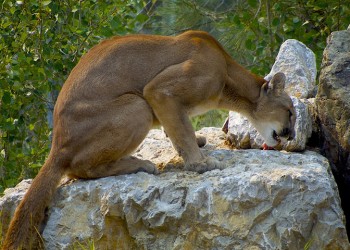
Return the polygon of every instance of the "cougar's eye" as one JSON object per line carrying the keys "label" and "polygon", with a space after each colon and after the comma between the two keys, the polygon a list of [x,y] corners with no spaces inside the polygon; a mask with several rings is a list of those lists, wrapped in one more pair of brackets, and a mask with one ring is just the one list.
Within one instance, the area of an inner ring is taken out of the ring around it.
{"label": "cougar's eye", "polygon": [[293,114],[290,109],[289,111],[288,109],[289,117],[292,117],[293,115]]}

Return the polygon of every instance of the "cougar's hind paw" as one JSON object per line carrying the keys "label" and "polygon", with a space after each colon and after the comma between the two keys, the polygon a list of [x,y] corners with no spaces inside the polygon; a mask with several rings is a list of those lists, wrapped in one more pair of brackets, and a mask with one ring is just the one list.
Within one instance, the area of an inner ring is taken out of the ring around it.
{"label": "cougar's hind paw", "polygon": [[158,175],[159,173],[159,171],[156,165],[150,161],[144,161],[145,165],[144,163],[143,167],[139,170],[150,174]]}

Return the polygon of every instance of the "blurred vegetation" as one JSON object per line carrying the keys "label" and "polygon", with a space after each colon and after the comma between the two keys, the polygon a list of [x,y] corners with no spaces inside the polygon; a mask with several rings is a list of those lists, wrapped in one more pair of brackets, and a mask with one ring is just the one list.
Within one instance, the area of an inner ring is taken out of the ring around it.
{"label": "blurred vegetation", "polygon": [[[91,0],[57,0],[53,1],[47,0],[14,1],[2,0],[0,7],[0,129],[0,193],[7,187],[14,186],[20,179],[33,177],[41,167],[50,147],[50,116],[57,94],[72,68],[86,51],[101,40],[107,37],[132,33],[146,33],[174,35],[189,29],[206,30],[216,37],[237,61],[257,74],[266,75],[271,67],[277,54],[280,44],[287,39],[292,38],[300,40],[315,52],[319,66],[328,35],[333,31],[345,29],[350,22],[350,5],[342,1],[311,0],[307,1],[297,0],[172,0],[109,0],[105,1]],[[226,112],[220,111],[192,119],[196,128],[207,126],[220,126],[226,116]]]}

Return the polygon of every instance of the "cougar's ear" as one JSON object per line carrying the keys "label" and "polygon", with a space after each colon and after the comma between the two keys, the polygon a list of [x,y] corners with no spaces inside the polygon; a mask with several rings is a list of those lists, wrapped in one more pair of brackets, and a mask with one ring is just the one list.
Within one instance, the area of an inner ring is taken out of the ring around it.
{"label": "cougar's ear", "polygon": [[285,73],[279,72],[275,74],[270,81],[265,82],[262,86],[260,92],[260,97],[270,94],[277,94],[277,95],[284,90],[286,78],[284,74]]}
{"label": "cougar's ear", "polygon": [[277,94],[283,91],[285,86],[286,77],[284,73],[280,72],[279,72],[274,75],[269,83],[268,90],[268,91],[272,91],[276,94]]}
{"label": "cougar's ear", "polygon": [[269,90],[269,83],[271,82],[265,82],[262,86],[260,92],[260,97],[266,96]]}

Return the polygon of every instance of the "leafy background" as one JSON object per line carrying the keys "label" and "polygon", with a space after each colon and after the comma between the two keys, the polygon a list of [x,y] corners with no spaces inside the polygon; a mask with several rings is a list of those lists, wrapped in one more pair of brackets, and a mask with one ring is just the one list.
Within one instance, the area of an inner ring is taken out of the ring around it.
{"label": "leafy background", "polygon": [[[331,32],[346,29],[350,22],[350,4],[345,1],[313,0],[150,0],[113,0],[101,1],[97,0],[15,1],[3,0],[0,5],[0,184],[0,194],[5,188],[13,186],[22,179],[33,177],[41,167],[50,148],[51,126],[51,113],[58,93],[69,73],[81,56],[90,48],[103,39],[111,36],[132,33],[147,33],[167,35],[175,35],[189,29],[196,29],[208,31],[219,40],[231,55],[240,63],[255,73],[265,75],[269,72],[282,42],[290,38],[299,39],[315,52],[318,64],[320,64],[327,37]],[[222,125],[227,113],[223,111],[215,111],[193,119],[194,128]]]}

